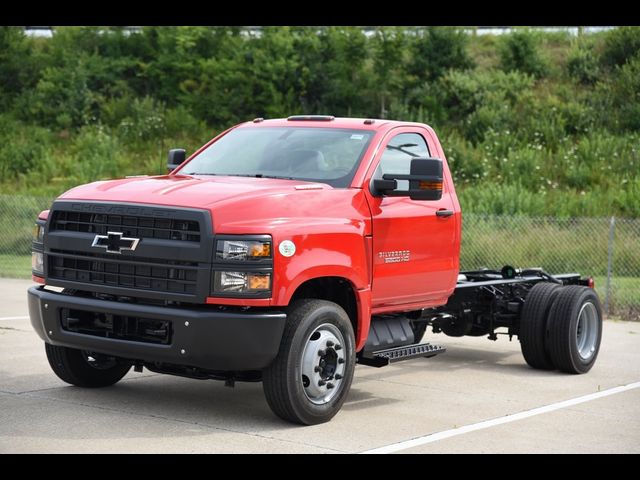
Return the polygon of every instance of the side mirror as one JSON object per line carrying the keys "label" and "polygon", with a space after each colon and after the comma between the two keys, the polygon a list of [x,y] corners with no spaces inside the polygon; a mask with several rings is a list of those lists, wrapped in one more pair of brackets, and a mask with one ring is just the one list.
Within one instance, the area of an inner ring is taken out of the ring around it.
{"label": "side mirror", "polygon": [[186,153],[185,149],[171,149],[168,154],[168,158],[167,167],[169,173],[176,169],[177,167],[185,161],[186,157]]}
{"label": "side mirror", "polygon": [[[382,179],[375,180],[371,183],[374,195],[393,196],[407,196],[413,200],[439,200],[442,196],[443,172],[443,165],[442,160],[433,158],[416,158],[411,160],[410,171],[410,175],[388,173],[383,175]],[[398,180],[409,180],[409,190],[396,190]]]}

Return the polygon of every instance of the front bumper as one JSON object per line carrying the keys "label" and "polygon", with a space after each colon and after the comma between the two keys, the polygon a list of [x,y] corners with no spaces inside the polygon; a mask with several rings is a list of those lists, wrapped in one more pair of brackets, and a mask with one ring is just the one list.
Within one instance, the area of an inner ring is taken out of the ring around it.
{"label": "front bumper", "polygon": [[[31,324],[39,336],[47,343],[112,355],[129,359],[189,366],[212,370],[225,371],[259,370],[269,365],[278,352],[286,318],[286,313],[274,311],[231,313],[204,307],[182,308],[153,306],[102,300],[93,298],[79,297],[48,291],[41,287],[31,287],[28,291],[28,301]],[[61,309],[73,309],[127,316],[134,316],[171,322],[172,333],[170,343],[166,345],[101,337],[63,330]]]}

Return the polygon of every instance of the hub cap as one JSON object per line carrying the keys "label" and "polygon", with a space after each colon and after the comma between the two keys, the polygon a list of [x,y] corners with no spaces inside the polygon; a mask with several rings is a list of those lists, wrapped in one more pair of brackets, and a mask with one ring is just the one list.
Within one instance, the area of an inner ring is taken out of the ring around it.
{"label": "hub cap", "polygon": [[305,394],[312,403],[320,405],[328,403],[339,392],[343,379],[346,361],[344,337],[338,328],[331,324],[322,324],[315,329],[309,337],[305,346],[302,358],[301,379]]}
{"label": "hub cap", "polygon": [[598,335],[598,316],[596,308],[594,304],[590,302],[586,302],[582,307],[579,313],[576,335],[576,345],[578,353],[582,360],[589,360],[595,353]]}

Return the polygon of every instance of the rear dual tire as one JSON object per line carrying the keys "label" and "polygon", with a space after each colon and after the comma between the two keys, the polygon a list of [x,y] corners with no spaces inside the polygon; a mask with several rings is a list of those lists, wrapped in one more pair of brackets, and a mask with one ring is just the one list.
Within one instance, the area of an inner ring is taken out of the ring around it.
{"label": "rear dual tire", "polygon": [[521,315],[519,338],[523,355],[527,363],[533,368],[546,370],[557,369],[566,373],[579,374],[589,372],[598,357],[602,334],[602,311],[598,296],[592,289],[577,285],[563,286],[547,283],[539,283],[532,288],[525,300]]}
{"label": "rear dual tire", "polygon": [[593,366],[598,356],[602,335],[602,311],[599,299],[595,292],[591,289],[586,287],[571,285],[561,289],[550,310],[547,328],[547,345],[551,360],[557,369],[566,373],[579,374],[588,372]]}

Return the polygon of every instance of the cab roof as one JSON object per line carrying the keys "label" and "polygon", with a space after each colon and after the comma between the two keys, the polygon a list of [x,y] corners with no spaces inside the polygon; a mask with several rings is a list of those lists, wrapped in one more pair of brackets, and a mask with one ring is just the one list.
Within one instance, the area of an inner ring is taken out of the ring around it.
{"label": "cab roof", "polygon": [[405,122],[383,119],[349,118],[320,115],[297,115],[287,118],[273,119],[265,120],[261,118],[257,118],[252,121],[241,124],[240,127],[293,127],[298,126],[302,127],[341,128],[368,130],[376,131],[385,130],[400,126],[425,125],[413,122]]}

